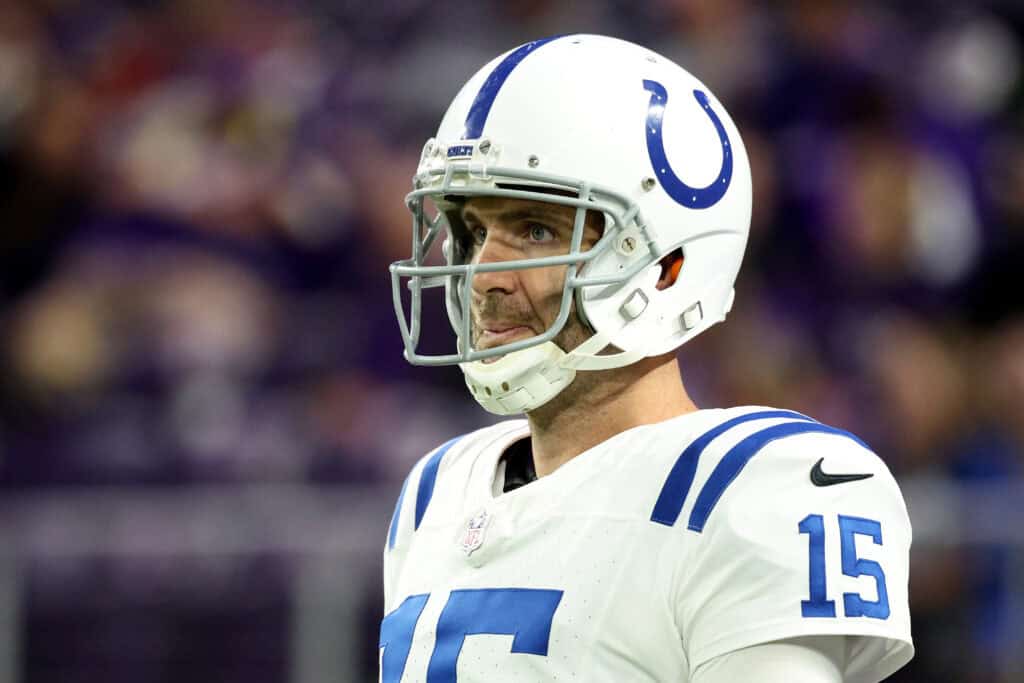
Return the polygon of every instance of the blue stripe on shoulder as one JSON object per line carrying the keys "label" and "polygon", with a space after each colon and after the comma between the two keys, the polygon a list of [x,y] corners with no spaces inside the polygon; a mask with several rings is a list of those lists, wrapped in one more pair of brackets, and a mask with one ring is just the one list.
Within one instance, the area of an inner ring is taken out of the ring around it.
{"label": "blue stripe on shoulder", "polygon": [[417,492],[414,529],[418,529],[432,497],[440,462],[449,449],[464,436],[460,435],[443,444],[429,459],[422,470]]}
{"label": "blue stripe on shoulder", "polygon": [[701,533],[707,520],[724,491],[739,474],[750,460],[767,444],[778,439],[804,433],[823,433],[839,435],[851,439],[870,450],[864,442],[854,435],[846,431],[816,422],[801,421],[778,424],[759,431],[745,438],[731,448],[719,462],[706,482],[699,495],[689,518],[688,529]]}
{"label": "blue stripe on shoulder", "polygon": [[501,61],[489,75],[478,92],[468,112],[465,122],[465,128],[462,139],[475,139],[481,137],[489,113],[498,93],[513,70],[530,54],[538,48],[562,36],[554,36],[548,38],[540,39],[524,44],[511,52]]}
{"label": "blue stripe on shoulder", "polygon": [[409,474],[403,483],[393,514],[390,525],[388,537],[388,548],[393,549],[396,541],[398,524],[399,519],[406,490],[411,474]]}
{"label": "blue stripe on shoulder", "polygon": [[796,412],[785,410],[769,410],[744,414],[721,423],[694,440],[682,453],[673,466],[665,482],[652,512],[651,521],[672,527],[678,519],[692,484],[701,454],[714,439],[733,427],[754,420],[783,417],[809,421],[812,419]]}

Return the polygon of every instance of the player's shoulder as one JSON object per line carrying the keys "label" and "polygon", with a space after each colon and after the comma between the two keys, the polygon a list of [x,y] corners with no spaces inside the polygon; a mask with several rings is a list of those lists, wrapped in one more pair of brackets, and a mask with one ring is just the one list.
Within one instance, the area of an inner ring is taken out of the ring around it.
{"label": "player's shoulder", "polygon": [[[771,501],[773,513],[763,517],[767,525],[789,511],[795,514],[810,510],[851,515],[863,515],[885,520],[892,529],[899,529],[909,537],[910,523],[902,493],[884,458],[865,440],[852,431],[804,416],[803,419],[783,420],[770,425],[757,427],[722,444],[718,452],[719,461],[708,477],[708,492],[694,514],[706,523],[714,507],[715,495],[723,508],[754,510],[766,508]],[[727,496],[725,491],[735,489]]]}
{"label": "player's shoulder", "polygon": [[[849,431],[795,412],[760,406],[722,410],[688,443],[661,493],[652,521],[672,527],[671,534],[684,538],[687,569],[676,586],[679,622],[686,636],[691,665],[759,643],[807,635],[859,636],[858,647],[873,653],[847,665],[851,680],[880,680],[912,655],[907,592],[912,533],[903,498],[886,464],[865,441]],[[875,579],[873,586],[857,578],[867,574]]]}
{"label": "player's shoulder", "polygon": [[400,540],[404,529],[417,530],[422,522],[439,486],[455,490],[462,488],[472,473],[476,460],[504,442],[518,438],[529,430],[526,421],[519,419],[502,421],[465,434],[455,436],[426,452],[412,467],[403,484],[396,503],[388,533],[388,547],[393,549]]}
{"label": "player's shoulder", "polygon": [[705,409],[658,425],[655,437],[665,447],[657,449],[670,459],[677,452],[677,458],[686,457],[709,463],[726,460],[737,465],[744,464],[759,453],[772,453],[772,463],[780,467],[802,467],[807,459],[826,452],[868,460],[881,468],[885,465],[866,442],[853,432],[815,419],[808,415],[793,410],[762,406],[743,406],[725,409]]}
{"label": "player's shoulder", "polygon": [[666,472],[650,521],[673,526],[682,519],[689,530],[702,531],[714,512],[725,507],[756,506],[767,497],[784,495],[819,499],[848,495],[854,481],[873,480],[856,488],[857,493],[869,487],[873,494],[887,493],[902,510],[902,498],[885,462],[857,435],[795,411],[763,406],[744,406],[735,408],[698,411],[689,422],[683,421],[675,428],[667,423],[659,436],[671,446],[658,449],[669,461],[661,465]]}
{"label": "player's shoulder", "polygon": [[868,442],[851,430],[816,419],[809,415],[791,410],[760,406],[745,406],[727,410],[724,419],[714,430],[716,444],[708,450],[719,476],[740,477],[750,468],[748,479],[756,479],[771,474],[773,478],[788,479],[794,475],[818,489],[830,488],[838,484],[874,478],[895,485],[892,475],[884,460]]}

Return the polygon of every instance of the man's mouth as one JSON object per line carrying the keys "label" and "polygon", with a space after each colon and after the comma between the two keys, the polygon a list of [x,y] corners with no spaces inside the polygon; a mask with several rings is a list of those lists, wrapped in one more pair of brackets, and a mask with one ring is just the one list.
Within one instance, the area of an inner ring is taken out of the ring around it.
{"label": "man's mouth", "polygon": [[499,327],[491,329],[486,328],[482,329],[477,341],[477,348],[481,350],[509,343],[518,338],[527,338],[535,335],[533,331],[529,326],[521,326]]}

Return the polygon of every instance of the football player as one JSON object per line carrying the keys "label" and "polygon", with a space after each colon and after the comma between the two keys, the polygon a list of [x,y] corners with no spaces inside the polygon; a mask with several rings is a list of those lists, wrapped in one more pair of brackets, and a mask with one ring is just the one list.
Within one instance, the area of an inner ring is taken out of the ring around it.
{"label": "football player", "polygon": [[[413,257],[391,265],[393,292],[407,359],[419,365],[459,364],[471,395],[488,411],[505,416],[526,414],[452,439],[424,456],[408,476],[393,515],[384,551],[385,611],[379,642],[383,682],[563,681],[784,682],[821,683],[881,681],[913,657],[907,592],[911,531],[902,495],[884,463],[858,437],[790,410],[762,407],[698,409],[686,394],[674,352],[680,345],[726,317],[751,222],[751,183],[748,159],[734,122],[708,88],[681,67],[641,46],[597,35],[570,35],[529,42],[494,59],[464,84],[423,152],[407,202],[413,213]],[[441,291],[455,338],[450,354],[430,355],[420,350],[423,296]],[[444,266],[429,260],[434,248],[443,249]]]}

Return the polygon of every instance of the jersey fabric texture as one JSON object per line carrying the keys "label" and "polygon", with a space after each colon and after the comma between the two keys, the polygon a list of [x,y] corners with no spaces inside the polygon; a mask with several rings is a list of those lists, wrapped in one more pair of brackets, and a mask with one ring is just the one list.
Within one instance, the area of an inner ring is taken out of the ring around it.
{"label": "jersey fabric texture", "polygon": [[[794,412],[758,407],[700,410],[660,423],[629,429],[591,448],[544,477],[505,492],[503,452],[530,435],[526,420],[506,421],[450,441],[422,458],[407,478],[393,516],[384,551],[385,614],[380,637],[381,681],[474,682],[487,681],[688,681],[693,670],[717,656],[760,643],[807,635],[847,635],[844,679],[856,683],[882,680],[913,657],[907,590],[911,530],[902,495],[884,463],[855,437]],[[811,482],[810,471],[824,457],[821,467],[828,474],[872,474],[867,478],[821,486]]]}

